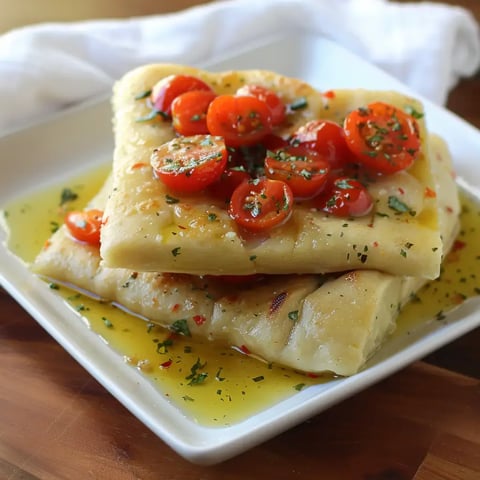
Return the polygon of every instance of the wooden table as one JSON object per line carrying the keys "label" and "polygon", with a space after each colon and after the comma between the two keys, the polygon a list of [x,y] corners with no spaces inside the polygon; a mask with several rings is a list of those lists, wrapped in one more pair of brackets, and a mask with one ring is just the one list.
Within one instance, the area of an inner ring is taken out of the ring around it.
{"label": "wooden table", "polygon": [[[205,467],[193,465],[178,456],[134,417],[63,350],[16,302],[0,289],[0,479],[17,480],[38,479],[202,479],[206,480],[258,478],[271,479],[367,479],[371,480],[438,479],[478,480],[480,475],[480,329],[474,331],[378,384],[258,447],[217,466]],[[461,82],[450,96],[448,107],[480,128],[480,110],[478,102],[480,78],[476,77]],[[480,19],[480,4],[475,0],[450,3],[468,6]]]}

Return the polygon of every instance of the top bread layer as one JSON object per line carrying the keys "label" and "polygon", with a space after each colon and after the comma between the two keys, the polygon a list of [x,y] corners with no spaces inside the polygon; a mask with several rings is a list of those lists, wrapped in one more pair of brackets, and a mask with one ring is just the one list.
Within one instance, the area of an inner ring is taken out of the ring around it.
{"label": "top bread layer", "polygon": [[[275,133],[286,136],[311,119],[328,119],[340,123],[349,112],[377,101],[388,103],[400,109],[411,109],[422,113],[422,105],[414,99],[391,91],[335,90],[334,95],[324,95],[302,81],[261,70],[213,73],[178,65],[149,65],[131,71],[115,85],[113,99],[115,146],[113,169],[113,185],[105,210],[101,244],[101,255],[105,266],[143,271],[158,271],[197,274],[230,275],[339,272],[354,269],[373,269],[399,275],[436,278],[439,273],[442,251],[435,195],[424,194],[435,191],[424,120],[418,119],[421,151],[413,166],[406,171],[384,176],[368,185],[375,202],[372,212],[366,216],[353,218],[338,218],[312,208],[307,202],[296,204],[290,221],[263,234],[245,234],[229,216],[224,205],[204,192],[189,195],[172,192],[153,175],[150,160],[153,150],[176,136],[170,122],[159,119],[149,122],[138,122],[150,112],[144,101],[135,99],[140,93],[151,89],[160,79],[173,74],[194,75],[209,84],[217,94],[234,93],[243,85],[252,84],[265,86],[275,91],[287,105],[302,99],[306,107],[289,112],[287,120]],[[388,198],[398,194],[409,209],[403,213],[389,209]]]}

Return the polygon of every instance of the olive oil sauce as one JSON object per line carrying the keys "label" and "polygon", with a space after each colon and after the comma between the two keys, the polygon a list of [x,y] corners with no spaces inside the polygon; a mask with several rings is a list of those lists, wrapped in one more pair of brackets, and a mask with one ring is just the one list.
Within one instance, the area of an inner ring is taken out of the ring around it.
{"label": "olive oil sauce", "polygon": [[[286,368],[268,364],[236,350],[178,335],[172,336],[171,332],[122,310],[109,303],[101,302],[57,284],[50,284],[53,293],[61,295],[69,306],[85,319],[90,328],[104,339],[118,354],[119,361],[125,361],[151,380],[158,388],[159,393],[200,424],[208,426],[227,426],[239,422],[310,385],[327,381],[332,377],[301,374]],[[480,204],[463,191],[461,197],[462,202],[461,231],[451,253],[445,259],[440,278],[427,284],[403,310],[398,320],[398,332],[404,333],[425,322],[442,320],[446,313],[470,297],[480,294],[480,244],[479,240],[480,216]],[[81,208],[97,193],[108,174],[108,165],[70,180],[67,185],[58,185],[13,202],[2,210],[3,221],[8,233],[7,248],[27,263],[32,262],[48,238],[62,223],[66,211]]]}

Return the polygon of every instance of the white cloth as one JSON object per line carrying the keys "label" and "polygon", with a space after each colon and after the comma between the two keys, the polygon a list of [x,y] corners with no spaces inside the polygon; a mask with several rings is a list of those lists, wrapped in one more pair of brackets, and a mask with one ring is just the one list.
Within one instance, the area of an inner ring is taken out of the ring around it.
{"label": "white cloth", "polygon": [[392,74],[419,93],[438,103],[444,103],[448,93],[460,77],[473,74],[480,65],[480,45],[478,25],[470,14],[461,8],[427,2],[404,4],[380,0],[226,0],[195,7],[178,13],[120,20],[92,21],[73,23],[41,24],[11,31],[0,37],[0,133],[15,129],[43,118],[50,113],[109,91],[115,79],[133,67],[150,62],[170,62],[195,65],[219,55],[224,55],[258,38],[301,29],[328,37]]}

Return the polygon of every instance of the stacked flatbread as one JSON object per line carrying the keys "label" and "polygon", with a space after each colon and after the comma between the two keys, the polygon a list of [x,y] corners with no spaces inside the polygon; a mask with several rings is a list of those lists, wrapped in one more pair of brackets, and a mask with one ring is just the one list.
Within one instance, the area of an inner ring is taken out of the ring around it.
{"label": "stacked flatbread", "polygon": [[[413,166],[406,171],[384,176],[368,187],[376,202],[372,214],[351,219],[336,218],[298,203],[289,222],[259,237],[243,236],[222,205],[204,193],[176,196],[176,203],[168,202],[169,190],[151,174],[150,158],[154,148],[176,136],[169,122],[137,122],[148,114],[147,104],[134,100],[139,93],[150,89],[162,78],[172,74],[188,73],[204,80],[218,93],[232,93],[245,84],[263,85],[277,92],[287,104],[303,97],[308,107],[291,113],[287,124],[278,133],[285,136],[310,119],[330,119],[340,123],[349,111],[375,101],[383,101],[402,109],[411,108],[422,113],[420,102],[394,92],[355,91],[337,90],[334,96],[325,96],[304,82],[265,71],[228,72],[215,74],[186,67],[170,65],[150,65],[132,71],[117,83],[113,97],[115,148],[112,175],[90,206],[105,210],[100,249],[73,240],[64,227],[55,233],[34,264],[34,270],[43,276],[90,291],[168,328],[179,319],[186,319],[193,337],[203,337],[232,346],[244,345],[251,352],[267,361],[310,372],[332,372],[339,375],[351,375],[359,371],[395,327],[395,320],[401,307],[425,282],[438,276],[442,259],[452,244],[458,228],[459,203],[448,148],[440,138],[428,134],[424,121],[419,119],[421,151]],[[394,193],[401,192],[415,214],[389,214],[387,200]],[[266,274],[259,280],[247,285],[233,286],[216,279],[214,275],[245,275],[253,273]],[[207,212],[215,215],[216,222],[206,221]],[[206,319],[201,325],[192,320],[199,315]],[[181,255],[171,255],[174,249],[181,249]]]}

